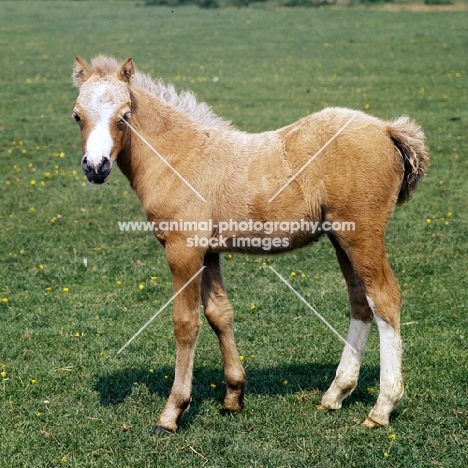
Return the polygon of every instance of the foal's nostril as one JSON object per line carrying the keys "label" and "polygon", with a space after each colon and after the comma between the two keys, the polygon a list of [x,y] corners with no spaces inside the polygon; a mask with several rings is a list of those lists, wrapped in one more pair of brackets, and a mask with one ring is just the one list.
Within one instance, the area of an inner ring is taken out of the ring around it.
{"label": "foal's nostril", "polygon": [[103,174],[107,174],[110,172],[111,168],[112,165],[110,160],[109,159],[105,159],[105,160],[101,166],[100,170]]}
{"label": "foal's nostril", "polygon": [[81,164],[82,168],[85,172],[86,173],[88,172],[90,168],[89,169],[87,158],[85,155],[82,159]]}

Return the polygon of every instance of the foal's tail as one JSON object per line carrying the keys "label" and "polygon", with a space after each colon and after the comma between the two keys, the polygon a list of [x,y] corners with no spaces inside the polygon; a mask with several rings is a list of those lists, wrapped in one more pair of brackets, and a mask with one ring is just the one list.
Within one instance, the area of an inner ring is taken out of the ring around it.
{"label": "foal's tail", "polygon": [[402,116],[389,124],[386,131],[396,147],[402,155],[404,167],[404,175],[400,191],[398,195],[397,204],[402,204],[410,199],[417,187],[418,181],[426,172],[428,159],[428,149],[424,143],[424,134],[420,127],[406,116]]}

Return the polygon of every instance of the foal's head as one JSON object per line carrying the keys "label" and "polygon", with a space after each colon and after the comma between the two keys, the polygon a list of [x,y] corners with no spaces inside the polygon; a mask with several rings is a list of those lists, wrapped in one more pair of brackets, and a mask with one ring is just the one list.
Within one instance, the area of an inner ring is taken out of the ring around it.
{"label": "foal's head", "polygon": [[91,69],[81,58],[76,57],[73,72],[73,82],[80,90],[72,116],[79,125],[81,130],[83,156],[82,161],[82,167],[87,177],[90,182],[100,184],[105,182],[110,174],[113,164],[122,148],[125,135],[128,129],[124,121],[128,121],[131,115],[129,81],[135,72],[132,60],[128,58],[120,68],[112,58],[100,57]]}

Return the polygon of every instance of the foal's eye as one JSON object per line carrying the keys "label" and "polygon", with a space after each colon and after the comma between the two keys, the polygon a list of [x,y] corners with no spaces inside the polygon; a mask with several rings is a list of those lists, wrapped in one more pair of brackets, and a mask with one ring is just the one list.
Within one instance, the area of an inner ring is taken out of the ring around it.
{"label": "foal's eye", "polygon": [[73,111],[72,116],[76,122],[80,122],[81,121],[81,117],[75,112],[74,113]]}
{"label": "foal's eye", "polygon": [[131,113],[130,112],[126,112],[120,119],[120,122],[128,122],[129,118],[131,117]]}

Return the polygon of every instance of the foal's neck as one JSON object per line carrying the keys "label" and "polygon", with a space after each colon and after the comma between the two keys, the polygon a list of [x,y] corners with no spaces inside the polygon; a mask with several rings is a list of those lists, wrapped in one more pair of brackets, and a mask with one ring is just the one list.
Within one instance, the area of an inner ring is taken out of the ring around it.
{"label": "foal's neck", "polygon": [[[156,99],[143,90],[135,89],[132,93],[132,112],[131,125],[135,131],[128,129],[126,137],[128,144],[123,146],[127,149],[119,155],[117,162],[124,175],[128,178],[132,187],[143,201],[148,191],[148,187],[160,183],[161,175],[172,177],[174,175],[171,171],[167,172],[168,166],[160,159],[163,158],[172,167],[182,173],[187,172],[195,160],[199,161],[203,147],[207,138],[207,133],[190,117],[173,108],[168,104]],[[136,133],[137,131],[146,141],[146,142]]]}
{"label": "foal's neck", "polygon": [[[193,156],[194,149],[198,149],[197,145],[203,142],[206,135],[199,125],[190,117],[175,109],[168,104],[158,100],[153,97],[146,92],[139,90],[132,91],[134,101],[133,105],[132,118],[133,125],[156,150],[169,162],[176,164],[178,159],[182,158],[185,159]],[[132,135],[132,144],[137,136],[138,135]]]}

